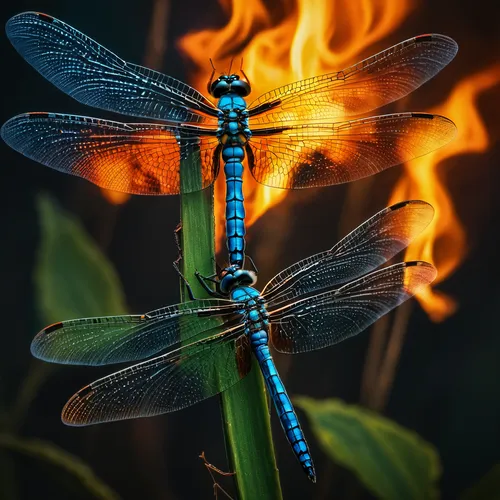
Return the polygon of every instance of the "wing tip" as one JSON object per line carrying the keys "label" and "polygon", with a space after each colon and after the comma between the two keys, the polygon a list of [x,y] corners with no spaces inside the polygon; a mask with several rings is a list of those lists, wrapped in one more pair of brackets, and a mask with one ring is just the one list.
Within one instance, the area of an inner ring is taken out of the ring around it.
{"label": "wing tip", "polygon": [[414,118],[420,118],[432,120],[433,119],[439,115],[435,115],[431,113],[419,112],[411,112],[411,116]]}
{"label": "wing tip", "polygon": [[434,266],[428,262],[426,261],[418,260],[414,260],[416,261],[409,261],[405,262],[407,268],[408,267],[413,267],[418,266],[430,268],[434,268]]}
{"label": "wing tip", "polygon": [[441,126],[447,127],[447,131],[445,141],[442,145],[446,144],[455,138],[458,130],[456,124],[450,119],[442,115],[422,112],[410,112],[411,118],[414,118],[428,120],[434,120],[440,122]]}
{"label": "wing tip", "polygon": [[[450,119],[442,115],[438,114],[429,113],[423,112],[410,112],[411,117],[415,118],[419,118],[431,120],[439,120],[448,123],[452,125],[456,128],[456,126],[454,122]],[[386,115],[389,116],[391,115]]]}
{"label": "wing tip", "polygon": [[86,398],[93,392],[92,385],[90,384],[85,386],[76,393],[67,401],[62,410],[61,415],[61,419],[64,424],[69,426],[78,427],[84,426],[93,423],[87,419],[83,418],[81,410]]}
{"label": "wing tip", "polygon": [[437,278],[437,271],[436,267],[428,262],[420,260],[413,261],[403,262],[407,271],[414,269],[416,273],[418,270],[418,279],[414,282],[412,282],[413,276],[410,275],[406,276],[405,285],[412,295],[419,292],[424,287],[429,285]]}
{"label": "wing tip", "polygon": [[47,335],[53,332],[54,331],[61,329],[63,326],[63,322],[58,322],[50,325],[43,329],[40,333],[44,333]]}
{"label": "wing tip", "polygon": [[445,45],[451,55],[448,62],[452,60],[455,56],[458,51],[459,47],[457,42],[452,38],[446,35],[441,34],[437,33],[427,33],[415,37],[415,43],[432,42],[437,42]]}
{"label": "wing tip", "polygon": [[58,322],[50,325],[40,331],[34,338],[31,343],[30,350],[32,355],[38,359],[46,361],[54,361],[47,357],[44,347],[46,344],[47,335],[60,329],[63,327],[63,322]]}
{"label": "wing tip", "polygon": [[433,206],[429,203],[423,200],[416,199],[404,200],[391,205],[383,210],[378,214],[373,217],[379,217],[390,212],[396,212],[403,209],[409,207],[412,209],[416,208],[419,212],[419,234],[428,226],[433,219],[435,214],[435,210]]}
{"label": "wing tip", "polygon": [[56,20],[54,17],[44,13],[38,12],[33,12],[33,14],[37,16],[41,20],[50,24],[54,22]]}
{"label": "wing tip", "polygon": [[396,211],[410,205],[416,205],[430,207],[434,212],[434,210],[433,206],[429,203],[423,200],[416,199],[412,199],[410,200],[406,200],[399,202],[396,203],[388,207],[388,210],[395,211]]}
{"label": "wing tip", "polygon": [[29,112],[27,113],[22,113],[14,116],[10,118],[1,126],[0,131],[0,137],[10,146],[14,149],[16,149],[16,147],[12,145],[15,144],[12,140],[14,136],[9,134],[9,130],[20,123],[28,121],[37,118],[48,118],[51,114],[47,112]]}
{"label": "wing tip", "polygon": [[42,21],[51,24],[57,19],[47,14],[36,11],[27,11],[25,12],[19,13],[13,16],[8,19],[5,25],[5,30],[9,39],[11,39],[10,35],[14,30],[16,25],[27,21],[28,19],[37,18]]}

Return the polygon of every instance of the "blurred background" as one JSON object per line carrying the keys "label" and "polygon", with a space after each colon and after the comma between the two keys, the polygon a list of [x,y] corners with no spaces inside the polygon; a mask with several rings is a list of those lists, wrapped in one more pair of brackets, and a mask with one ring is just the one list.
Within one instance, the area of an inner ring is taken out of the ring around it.
{"label": "blurred background", "polygon": [[[2,21],[21,11],[34,10],[49,13],[84,32],[125,59],[157,69],[187,82],[204,92],[210,72],[209,56],[222,71],[232,56],[243,57],[255,96],[295,80],[342,69],[411,36],[431,32],[447,34],[459,42],[459,55],[438,76],[409,96],[380,112],[425,111],[441,113],[457,123],[458,139],[435,153],[354,184],[291,193],[259,187],[248,178],[245,183],[249,224],[248,251],[259,267],[260,286],[289,264],[328,248],[369,216],[393,202],[411,198],[425,199],[436,207],[436,221],[408,251],[407,259],[423,258],[437,265],[439,276],[435,286],[364,333],[331,349],[295,356],[275,356],[290,394],[360,403],[421,436],[439,456],[441,475],[435,478],[442,498],[458,498],[500,461],[500,331],[497,317],[500,304],[499,270],[500,184],[500,28],[496,1],[463,2],[419,0],[256,1],[200,0],[95,1],[24,0],[1,3]],[[46,323],[69,318],[83,309],[109,315],[124,310],[140,313],[179,301],[179,283],[171,263],[178,256],[172,233],[179,221],[179,200],[175,197],[130,197],[103,191],[85,181],[60,174],[24,158],[2,143],[1,198],[2,243],[0,247],[2,328],[0,335],[0,498],[72,498],[179,499],[212,497],[212,481],[198,456],[203,450],[211,463],[224,470],[227,466],[217,397],[175,414],[81,429],[64,427],[59,412],[69,396],[82,386],[110,372],[112,368],[50,367],[31,358],[29,347],[32,337]],[[318,485],[307,483],[273,415],[273,428],[284,498],[371,498],[372,493],[352,472],[333,462],[301,413],[318,472]],[[51,111],[118,119],[111,114],[84,107],[49,84],[18,55],[2,33],[2,123],[15,114],[28,111]],[[227,257],[221,244],[220,197],[224,187],[217,183],[215,209],[221,265]],[[220,483],[232,492],[231,480],[221,477]]]}

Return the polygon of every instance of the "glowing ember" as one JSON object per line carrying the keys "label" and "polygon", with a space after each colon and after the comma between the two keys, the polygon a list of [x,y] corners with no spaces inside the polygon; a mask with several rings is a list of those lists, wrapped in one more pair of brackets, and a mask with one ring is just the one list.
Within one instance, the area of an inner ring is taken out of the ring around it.
{"label": "glowing ember", "polygon": [[[284,9],[283,19],[278,23],[274,21],[273,14],[258,0],[240,1],[220,2],[231,17],[227,25],[219,30],[208,30],[188,35],[180,41],[180,47],[197,66],[197,71],[190,83],[200,90],[205,90],[209,71],[208,57],[213,58],[219,71],[227,70],[231,57],[243,57],[245,74],[250,78],[253,92],[248,102],[265,92],[294,81],[342,69],[367,56],[369,47],[393,31],[405,18],[413,8],[413,2],[409,0],[386,2],[368,2],[361,0],[342,0],[335,2],[328,0],[305,0],[289,1]],[[247,169],[244,175],[245,206],[247,214],[246,225],[250,226],[267,210],[281,201],[289,191],[265,187],[257,184]],[[223,175],[216,181],[215,210],[218,250],[223,242],[224,198],[225,188]],[[300,115],[299,119],[308,119]]]}
{"label": "glowing ember", "polygon": [[[477,108],[477,100],[480,94],[500,82],[500,65],[496,65],[466,78],[456,85],[445,102],[429,111],[451,117],[457,125],[458,135],[454,142],[446,147],[406,164],[404,174],[395,187],[390,199],[390,204],[407,199],[422,199],[432,204],[436,210],[434,220],[419,239],[408,248],[405,256],[406,260],[422,259],[434,264],[438,270],[438,276],[434,284],[441,282],[454,272],[466,254],[466,234],[455,212],[451,198],[441,181],[438,168],[442,161],[453,156],[469,153],[480,153],[486,151],[489,145],[488,135]],[[418,294],[418,299],[433,321],[441,321],[453,313],[457,306],[455,301],[443,293],[429,287]]]}

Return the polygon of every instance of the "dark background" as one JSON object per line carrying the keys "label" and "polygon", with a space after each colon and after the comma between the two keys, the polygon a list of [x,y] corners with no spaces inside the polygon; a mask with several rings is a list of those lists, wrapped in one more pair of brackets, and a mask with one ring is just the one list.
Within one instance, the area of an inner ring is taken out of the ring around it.
{"label": "dark background", "polygon": [[[486,153],[464,155],[447,160],[441,170],[467,233],[468,255],[456,273],[438,287],[459,300],[459,311],[443,323],[433,324],[415,303],[397,376],[385,415],[414,430],[438,447],[443,464],[442,497],[451,499],[480,478],[500,457],[500,335],[498,312],[500,307],[499,236],[500,156],[499,85],[482,94],[478,105],[493,143]],[[14,399],[31,363],[29,343],[41,326],[35,303],[32,274],[39,237],[35,200],[37,192],[48,191],[79,218],[115,266],[122,281],[130,311],[142,312],[178,301],[178,282],[170,262],[177,256],[172,234],[180,216],[177,197],[134,197],[121,207],[108,205],[97,188],[84,181],[59,174],[22,157],[2,143],[0,264],[1,268],[0,403],[6,407]],[[124,498],[207,498],[211,496],[211,480],[197,457],[203,449],[212,463],[224,468],[225,456],[217,397],[173,415],[79,429],[63,427],[59,411],[72,393],[92,380],[109,373],[109,369],[65,367],[57,371],[40,389],[20,431],[23,435],[51,440],[84,460]],[[405,23],[381,43],[380,49],[416,34],[441,31],[459,42],[459,56],[442,74],[404,102],[407,109],[422,110],[441,102],[456,81],[499,60],[500,44],[496,2],[466,2],[425,0]],[[249,230],[249,254],[258,257],[261,285],[288,264],[331,246],[338,238],[338,226],[348,187],[340,186],[307,193],[292,193],[283,204],[270,211]],[[153,8],[150,1],[115,0],[78,2],[33,0],[1,3],[1,20],[24,10],[38,10],[56,16],[102,43],[128,61],[142,62]],[[367,332],[332,349],[284,360],[277,355],[278,367],[282,366],[289,392],[320,398],[337,397],[353,403],[357,402],[368,337]],[[104,117],[111,115],[86,108],[57,90],[23,61],[3,34],[0,38],[2,57],[2,121],[24,111],[53,111]],[[188,65],[176,49],[175,41],[188,31],[221,26],[228,20],[215,0],[172,1],[163,72],[189,82]],[[303,417],[319,476],[319,485],[313,486],[303,476],[275,420],[273,424],[284,498],[340,498],[335,481],[328,480],[328,489],[320,484],[328,474],[346,480],[318,447]],[[13,472],[19,498],[89,498],[64,472],[29,459],[16,457]],[[396,168],[379,175],[360,210],[364,218],[384,207],[401,169]],[[279,240],[272,237],[277,228],[287,227]]]}

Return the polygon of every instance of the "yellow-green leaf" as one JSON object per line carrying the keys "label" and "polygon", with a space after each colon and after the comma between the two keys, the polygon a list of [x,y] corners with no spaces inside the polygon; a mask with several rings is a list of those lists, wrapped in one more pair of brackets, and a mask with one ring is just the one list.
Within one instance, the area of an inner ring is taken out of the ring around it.
{"label": "yellow-green leaf", "polygon": [[0,447],[9,450],[24,454],[61,468],[77,478],[89,493],[95,498],[106,500],[114,500],[120,497],[108,486],[97,477],[90,467],[77,457],[50,442],[38,439],[29,439],[6,434],[0,434]]}
{"label": "yellow-green leaf", "polygon": [[500,464],[495,464],[478,482],[464,492],[460,498],[463,500],[500,500]]}
{"label": "yellow-green leaf", "polygon": [[126,310],[124,297],[119,279],[111,264],[78,221],[72,216],[62,209],[47,195],[40,195],[38,201],[38,207],[40,218],[41,237],[35,274],[40,314],[45,323],[83,317],[124,314]]}
{"label": "yellow-green leaf", "polygon": [[317,400],[305,397],[298,397],[294,399],[296,405],[304,410],[308,416],[314,433],[326,453],[337,463],[354,472],[369,491],[379,498],[386,500],[424,500],[438,498],[437,481],[441,472],[439,456],[435,448],[415,433],[378,414],[354,405],[349,405],[337,399]]}

